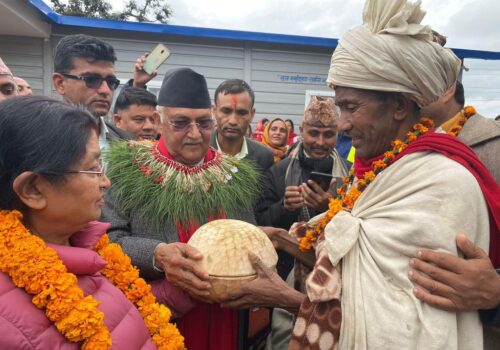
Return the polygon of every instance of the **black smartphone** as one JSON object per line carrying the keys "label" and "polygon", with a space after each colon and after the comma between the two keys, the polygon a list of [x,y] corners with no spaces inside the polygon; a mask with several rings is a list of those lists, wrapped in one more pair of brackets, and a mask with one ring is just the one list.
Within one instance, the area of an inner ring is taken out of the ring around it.
{"label": "black smartphone", "polygon": [[328,191],[331,182],[333,178],[332,174],[317,172],[312,171],[309,176],[309,180],[312,180],[317,184],[324,190],[322,191]]}

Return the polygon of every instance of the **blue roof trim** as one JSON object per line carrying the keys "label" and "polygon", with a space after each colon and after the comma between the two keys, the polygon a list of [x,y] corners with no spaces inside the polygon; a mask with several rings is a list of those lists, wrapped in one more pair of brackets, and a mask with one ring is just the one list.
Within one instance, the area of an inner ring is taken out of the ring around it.
{"label": "blue roof trim", "polygon": [[[220,39],[246,41],[262,42],[280,44],[287,44],[335,48],[338,43],[338,39],[292,35],[230,30],[196,27],[163,24],[108,20],[60,15],[52,10],[48,5],[41,0],[29,0],[29,2],[52,22],[57,25],[85,27],[103,29],[142,32],[197,37]],[[463,58],[491,60],[500,60],[500,52],[460,49],[451,48],[458,57]]]}

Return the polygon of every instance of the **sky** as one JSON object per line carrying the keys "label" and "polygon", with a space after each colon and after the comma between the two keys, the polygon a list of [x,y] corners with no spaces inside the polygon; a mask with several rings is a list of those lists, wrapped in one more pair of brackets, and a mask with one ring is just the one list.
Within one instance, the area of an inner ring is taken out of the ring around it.
{"label": "sky", "polygon": [[[173,12],[169,24],[273,33],[334,38],[341,38],[344,32],[361,23],[364,0],[203,0],[168,0]],[[422,8],[428,13],[421,23],[430,25],[434,29],[448,37],[447,47],[457,48],[494,51],[500,52],[500,0],[422,0]],[[500,114],[500,61],[466,60],[465,65],[468,69],[464,74],[463,81],[466,93],[466,103],[475,106],[479,113],[489,117],[494,117]],[[117,9],[124,3],[120,0],[110,0]]]}

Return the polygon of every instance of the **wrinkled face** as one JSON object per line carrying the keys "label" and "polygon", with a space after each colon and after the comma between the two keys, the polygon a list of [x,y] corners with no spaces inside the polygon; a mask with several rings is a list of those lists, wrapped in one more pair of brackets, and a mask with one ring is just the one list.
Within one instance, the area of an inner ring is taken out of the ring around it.
{"label": "wrinkled face", "polygon": [[119,128],[135,136],[137,140],[152,139],[156,139],[158,134],[159,122],[159,115],[154,106],[134,104],[123,110],[118,111],[114,116],[115,125]]}
{"label": "wrinkled face", "polygon": [[339,109],[340,117],[338,127],[339,131],[344,131],[352,140],[352,144],[356,150],[356,156],[368,159],[375,157],[390,149],[392,141],[398,137],[399,125],[394,117],[396,105],[382,101],[376,93],[366,90],[342,87],[339,86],[335,88],[335,102]]}
{"label": "wrinkled face", "polygon": [[19,95],[18,94],[17,88],[14,80],[12,76],[8,75],[0,74],[0,101],[15,96]]}
{"label": "wrinkled face", "polygon": [[[69,231],[76,228],[81,227],[91,221],[99,219],[104,202],[104,190],[110,187],[109,179],[105,175],[101,176],[96,174],[76,173],[65,174],[65,182],[54,184],[47,184],[44,193],[47,205],[42,211],[32,211],[31,215],[39,215],[38,219],[61,226],[67,226]],[[82,160],[78,162],[71,167],[71,171],[98,171],[101,169],[99,161],[100,157],[100,151],[97,134],[93,131],[86,146],[86,153]]]}
{"label": "wrinkled face", "polygon": [[[168,150],[176,161],[189,166],[193,166],[202,161],[208,150],[211,134],[213,130],[213,122],[210,109],[197,109],[170,107],[161,107],[160,111],[161,119],[161,126],[164,142]],[[200,125],[193,124],[198,122]]]}
{"label": "wrinkled face", "polygon": [[240,139],[244,137],[245,133],[255,114],[255,109],[252,107],[250,94],[246,91],[238,94],[229,94],[219,93],[216,99],[215,104],[212,110],[213,114],[216,118],[218,130],[222,137],[232,140]]}
{"label": "wrinkled face", "polygon": [[285,146],[287,143],[287,130],[286,126],[284,122],[280,120],[273,121],[269,128],[269,137],[270,141],[274,146],[281,147]]}
{"label": "wrinkled face", "polygon": [[[58,93],[63,96],[65,100],[75,104],[80,104],[88,108],[93,115],[97,117],[103,116],[107,114],[111,106],[114,90],[112,90],[104,80],[98,88],[89,88],[84,81],[76,79],[65,77],[58,73],[54,73],[53,79],[55,87]],[[112,62],[99,60],[95,61],[87,60],[83,58],[75,58],[73,61],[73,69],[64,73],[80,76],[98,76],[102,78],[115,77],[114,66]]]}
{"label": "wrinkled face", "polygon": [[337,125],[335,124],[330,127],[319,127],[303,123],[301,128],[302,142],[305,152],[313,159],[326,159],[335,147],[337,136]]}
{"label": "wrinkled face", "polygon": [[30,85],[28,84],[26,80],[23,79],[18,77],[14,77],[14,79],[17,85],[19,95],[22,96],[28,96],[33,95],[32,89]]}

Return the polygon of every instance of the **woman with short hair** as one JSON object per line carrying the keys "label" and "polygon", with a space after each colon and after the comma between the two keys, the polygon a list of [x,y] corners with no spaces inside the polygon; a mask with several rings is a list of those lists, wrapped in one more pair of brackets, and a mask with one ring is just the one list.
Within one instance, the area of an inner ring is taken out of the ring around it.
{"label": "woman with short hair", "polygon": [[[104,173],[98,139],[98,128],[92,116],[86,110],[44,97],[20,97],[0,102],[0,244],[0,311],[0,349],[155,349],[184,349],[183,339],[174,325],[169,322],[171,313],[168,308],[157,303],[149,285],[139,277],[139,273],[118,245],[109,243],[105,234],[108,224],[97,222],[104,204],[104,192],[111,184]],[[166,295],[176,290],[164,283],[153,287]]]}

